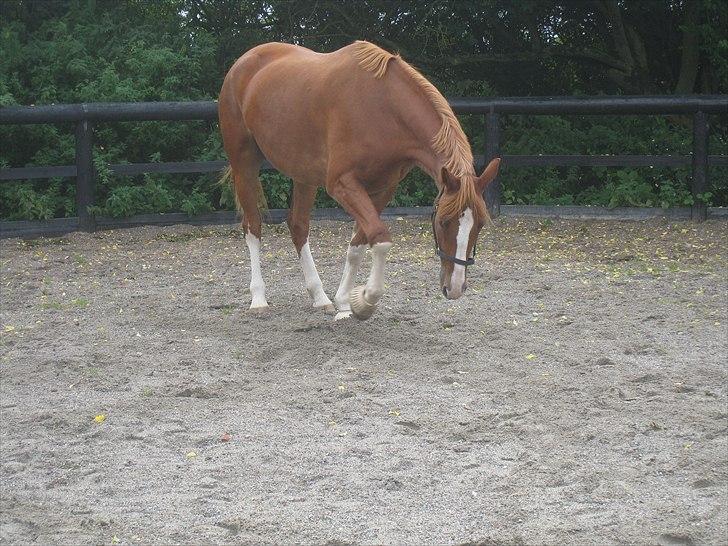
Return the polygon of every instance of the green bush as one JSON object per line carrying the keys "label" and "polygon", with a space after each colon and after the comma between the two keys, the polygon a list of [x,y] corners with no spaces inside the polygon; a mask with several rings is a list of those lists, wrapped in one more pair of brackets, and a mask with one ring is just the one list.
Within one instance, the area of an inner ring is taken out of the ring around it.
{"label": "green bush", "polygon": [[[689,118],[671,118],[660,116],[589,117],[585,116],[508,116],[503,123],[503,153],[517,155],[561,154],[598,155],[691,155],[692,133]],[[657,206],[661,207],[690,206],[693,201],[690,188],[691,178],[690,168],[657,168],[585,167],[529,168],[507,167],[501,171],[504,203],[511,204],[624,206]],[[710,204],[725,206],[727,183],[724,168],[710,168],[711,189],[703,197]],[[710,149],[720,153],[728,148],[724,117],[716,116],[716,129],[711,135]]]}
{"label": "green bush", "polygon": [[[211,100],[216,97],[227,66],[243,51],[266,40],[283,39],[286,31],[266,22],[273,10],[293,16],[298,12],[287,2],[206,3],[206,13],[223,15],[215,23],[197,24],[206,14],[195,12],[199,3],[182,0],[151,2],[98,2],[75,0],[36,2],[4,0],[0,22],[0,105],[120,101]],[[220,174],[120,176],[111,174],[108,164],[181,161],[211,161],[225,158],[216,123],[180,122],[97,123],[94,128],[94,162],[97,174],[94,214],[119,217],[142,213],[179,211],[192,215],[215,210],[234,210],[235,204],[229,187],[216,184]],[[690,154],[692,137],[689,117],[501,116],[503,154]],[[520,168],[504,166],[501,173],[505,203],[622,206],[684,206],[692,203],[689,168]],[[0,167],[74,164],[74,128],[69,124],[52,125],[3,126],[0,135]],[[0,183],[0,219],[40,219],[75,216],[75,188],[72,178]],[[503,92],[504,78],[472,71],[460,73],[447,62],[444,68],[428,67],[438,87],[451,96],[492,96]],[[431,205],[437,190],[430,179],[416,168],[400,185],[390,204],[396,206]],[[288,207],[292,182],[277,172],[264,172],[261,177],[270,208]],[[711,186],[699,197],[710,204],[728,206],[728,187],[725,168],[710,168]],[[546,73],[511,74],[510,92],[540,92],[537,81],[553,81],[554,66],[549,65]],[[725,41],[716,28],[705,28],[707,43],[718,44],[709,51],[718,75],[726,75]],[[723,154],[728,147],[727,118],[712,115],[711,152]],[[461,116],[476,155],[482,154],[484,143],[482,115]],[[581,93],[588,83],[571,64],[559,65],[563,71],[560,93]],[[457,35],[443,27],[425,48],[473,47],[467,34],[459,47]],[[335,46],[312,26],[306,44],[330,50]],[[319,208],[337,205],[322,189],[314,202]],[[253,17],[248,22],[233,23],[225,13],[236,14],[236,9]],[[303,9],[306,18],[321,16]],[[419,25],[416,32],[426,32],[427,27]]]}

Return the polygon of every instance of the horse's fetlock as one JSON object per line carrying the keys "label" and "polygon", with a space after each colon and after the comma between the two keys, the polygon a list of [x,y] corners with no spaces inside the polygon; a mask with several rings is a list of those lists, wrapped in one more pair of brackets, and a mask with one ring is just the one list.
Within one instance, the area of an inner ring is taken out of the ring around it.
{"label": "horse's fetlock", "polygon": [[383,288],[375,287],[371,288],[367,288],[364,293],[365,299],[370,303],[375,303],[379,301],[382,297],[384,293]]}
{"label": "horse's fetlock", "polygon": [[253,292],[260,292],[265,290],[265,283],[263,282],[254,282],[250,284],[250,291]]}

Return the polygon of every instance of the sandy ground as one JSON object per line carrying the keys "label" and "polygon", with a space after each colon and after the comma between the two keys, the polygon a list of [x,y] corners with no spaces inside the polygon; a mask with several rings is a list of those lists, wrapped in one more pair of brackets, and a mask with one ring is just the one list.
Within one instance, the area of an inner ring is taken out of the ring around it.
{"label": "sandy ground", "polygon": [[[388,290],[377,314],[369,322],[337,321],[311,310],[291,243],[283,226],[268,226],[264,234],[264,270],[272,312],[261,318],[249,313],[247,254],[240,234],[229,226],[144,228],[30,241],[8,240],[0,242],[2,282],[0,386],[0,543],[5,544],[453,544],[506,545],[529,544],[725,544],[728,536],[728,456],[726,223],[541,221],[502,218],[483,236],[477,264],[469,272],[470,289],[460,301],[448,302],[438,293],[437,270],[427,221],[392,221],[395,243],[388,271]],[[351,224],[322,221],[312,229],[312,247],[328,293],[334,295]]]}

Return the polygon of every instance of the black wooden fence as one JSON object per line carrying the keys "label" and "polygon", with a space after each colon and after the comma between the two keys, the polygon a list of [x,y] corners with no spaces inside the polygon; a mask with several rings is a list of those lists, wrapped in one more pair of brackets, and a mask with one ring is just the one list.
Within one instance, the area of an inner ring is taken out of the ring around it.
{"label": "black wooden fence", "polygon": [[[695,201],[691,211],[692,218],[700,222],[707,217],[707,207],[697,196],[707,189],[708,165],[728,166],[728,155],[708,155],[708,114],[728,114],[728,95],[679,96],[514,98],[457,98],[449,100],[454,111],[460,114],[479,114],[484,116],[485,148],[482,155],[475,156],[479,166],[500,155],[500,116],[511,114],[550,115],[691,115],[693,119],[693,149],[692,156],[652,155],[504,155],[502,166],[599,166],[628,167],[649,166],[672,167],[692,165],[692,191]],[[42,106],[16,106],[0,108],[0,125],[15,124],[75,123],[76,165],[20,167],[0,170],[0,182],[55,177],[76,177],[77,220],[72,227],[89,231],[96,229],[97,221],[88,211],[88,207],[94,204],[93,125],[106,122],[204,120],[217,119],[217,104],[213,102],[158,102],[154,103],[96,103]],[[221,170],[227,163],[223,161],[114,164],[108,166],[112,174],[133,175],[145,173],[204,173]],[[499,215],[501,188],[497,180],[488,187],[486,199],[493,214]],[[151,223],[169,220],[161,215],[150,215],[145,221]],[[116,221],[113,225],[123,225],[123,221]]]}

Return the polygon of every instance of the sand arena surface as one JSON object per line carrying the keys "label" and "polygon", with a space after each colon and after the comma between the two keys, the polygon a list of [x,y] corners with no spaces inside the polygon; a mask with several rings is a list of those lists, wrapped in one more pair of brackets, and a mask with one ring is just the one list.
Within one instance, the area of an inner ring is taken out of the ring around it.
{"label": "sand arena surface", "polygon": [[[722,544],[728,535],[728,400],[726,390],[726,223],[550,221],[502,218],[482,237],[476,266],[469,269],[469,290],[462,299],[449,303],[438,293],[438,268],[427,220],[392,221],[394,244],[387,272],[388,290],[372,320],[337,322],[312,310],[285,226],[265,226],[262,264],[272,311],[261,318],[249,313],[247,254],[240,232],[230,227],[149,227],[30,241],[0,241],[2,282],[0,385],[0,544],[77,544],[310,543],[323,544]],[[320,221],[312,227],[311,244],[327,293],[334,297],[352,224]]]}

